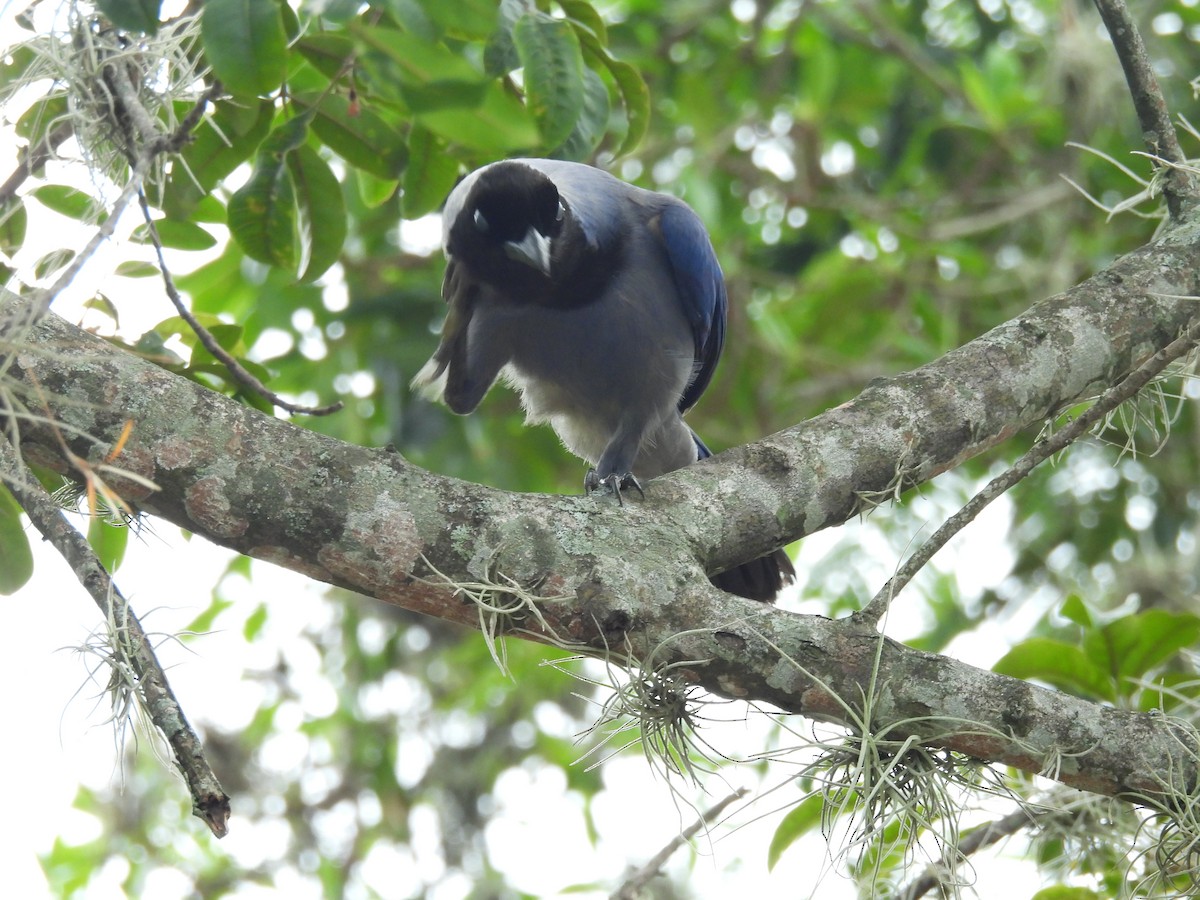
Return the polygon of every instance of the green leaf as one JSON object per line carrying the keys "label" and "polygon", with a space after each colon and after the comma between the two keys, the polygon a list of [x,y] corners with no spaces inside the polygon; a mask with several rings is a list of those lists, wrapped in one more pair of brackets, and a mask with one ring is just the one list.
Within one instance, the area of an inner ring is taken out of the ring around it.
{"label": "green leaf", "polygon": [[287,45],[291,45],[298,37],[302,28],[299,17],[292,5],[284,0],[276,0],[281,16]]}
{"label": "green leaf", "polygon": [[160,272],[157,266],[148,262],[142,261],[125,261],[118,264],[115,270],[116,274],[124,277],[139,278],[158,276]]}
{"label": "green leaf", "polygon": [[1038,890],[1029,900],[1102,900],[1102,895],[1090,889],[1082,887],[1063,885],[1055,885]]}
{"label": "green leaf", "polygon": [[[108,843],[102,838],[78,844],[67,844],[60,838],[56,838],[50,851],[43,859],[53,896],[71,896],[84,891],[88,886],[90,877],[105,863]],[[75,806],[91,812],[82,798],[91,798],[91,794],[81,789],[76,798]]]}
{"label": "green leaf", "polygon": [[1021,93],[1024,88],[1024,76],[1021,68],[1015,65],[1012,53],[996,53],[992,47],[981,64],[978,59],[960,66],[959,75],[964,93],[989,131],[996,133],[1006,132],[1012,128],[1011,118],[1020,114],[1017,110],[1025,107]]}
{"label": "green leaf", "polygon": [[488,85],[482,104],[474,108],[448,108],[430,111],[418,116],[418,120],[429,129],[451,142],[498,155],[515,150],[525,150],[539,146],[539,132],[526,107],[498,84]]}
{"label": "green leaf", "polygon": [[168,368],[174,368],[181,372],[185,370],[187,363],[181,356],[166,346],[161,340],[157,340],[151,332],[142,336],[137,343],[136,348],[137,353],[146,359]]}
{"label": "green leaf", "polygon": [[347,64],[353,60],[355,52],[355,41],[344,35],[325,32],[308,35],[300,39],[295,46],[300,53],[315,69],[331,80],[345,75]]}
{"label": "green leaf", "polygon": [[[155,227],[162,245],[167,248],[192,251],[204,250],[216,246],[217,240],[213,235],[200,226],[188,221],[169,219],[160,219],[155,221]],[[141,225],[132,233],[132,239],[141,243],[152,243],[147,225]]]}
{"label": "green leaf", "polygon": [[481,85],[489,80],[463,56],[450,50],[440,43],[432,43],[407,32],[380,26],[367,26],[355,23],[350,30],[369,48],[369,58],[389,63],[391,72],[404,83],[415,86],[442,83],[456,83],[470,85]]}
{"label": "green leaf", "polygon": [[617,155],[627,153],[639,144],[649,127],[650,113],[650,99],[649,90],[637,69],[630,65],[614,58],[590,30],[577,28],[576,32],[586,56],[591,59],[594,65],[600,65],[607,69],[615,82],[622,99],[628,124],[626,134]]}
{"label": "green leaf", "polygon": [[15,198],[0,209],[0,251],[10,256],[23,246],[27,230],[27,213],[24,205]]}
{"label": "green leaf", "polygon": [[253,641],[261,632],[267,618],[267,608],[265,604],[260,603],[252,613],[247,618],[243,628],[243,636],[248,641]]}
{"label": "green leaf", "polygon": [[261,149],[262,153],[282,156],[303,146],[307,140],[309,129],[313,115],[312,110],[308,110],[288,120],[273,130],[263,143]]}
{"label": "green leaf", "polygon": [[340,185],[327,163],[310,147],[304,146],[287,155],[287,159],[300,215],[303,235],[307,250],[308,259],[300,280],[304,282],[313,281],[330,268],[339,258],[347,233],[346,212]]}
{"label": "green leaf", "polygon": [[281,85],[286,72],[287,54],[287,37],[279,4],[273,0],[206,0],[202,9],[201,32],[206,57],[216,75],[230,92],[239,96],[256,96],[272,93]]}
{"label": "green leaf", "polygon": [[32,143],[37,142],[51,130],[55,124],[67,120],[70,114],[67,98],[62,94],[57,93],[36,101],[20,116],[15,127],[16,135]]}
{"label": "green leaf", "polygon": [[214,596],[208,607],[182,629],[186,633],[202,634],[212,630],[214,622],[220,614],[234,605],[233,601]]}
{"label": "green leaf", "polygon": [[1065,618],[1085,628],[1093,628],[1095,623],[1090,611],[1082,599],[1076,594],[1072,594],[1063,603],[1060,612]]}
{"label": "green leaf", "polygon": [[[172,316],[160,322],[140,337],[136,347],[141,351],[153,351],[173,337],[178,337],[194,354],[204,354],[203,362],[213,362],[213,357],[201,344],[198,336],[187,321],[180,316]],[[246,351],[241,342],[244,331],[243,325],[224,322],[216,316],[208,313],[196,313],[195,318],[209,333],[223,349],[234,354]]]}
{"label": "green leaf", "polygon": [[[217,321],[207,325],[206,329],[220,347],[231,354],[244,353],[246,348],[243,343],[243,338],[245,331],[244,326],[237,324]],[[193,349],[193,355],[192,359],[194,363],[198,361],[206,363],[215,361],[215,357],[200,343],[198,335],[194,335],[189,325],[184,333]],[[198,360],[197,354],[203,354],[203,360]]]}
{"label": "green leaf", "polygon": [[650,112],[650,93],[639,71],[631,65],[611,58],[608,67],[616,82],[624,104],[628,124],[626,134],[618,150],[618,155],[628,153],[640,143],[649,128]]}
{"label": "green leaf", "polygon": [[1200,619],[1190,614],[1174,613],[1159,609],[1151,609],[1132,615],[1124,616],[1085,636],[1083,647],[1089,658],[1109,672],[1114,679],[1137,679],[1172,657],[1181,650],[1194,645],[1200,638]]}
{"label": "green leaf", "polygon": [[249,283],[244,274],[243,265],[245,256],[236,241],[227,241],[221,255],[190,273],[177,277],[177,286],[191,296],[194,311],[206,314],[224,310],[239,318],[248,314],[254,307],[258,292],[258,287]]}
{"label": "green leaf", "polygon": [[607,43],[607,30],[602,17],[596,10],[593,5],[585,0],[558,0],[558,4],[568,18],[592,32],[602,44]]}
{"label": "green leaf", "polygon": [[485,46],[483,59],[485,73],[494,76],[503,75],[519,67],[520,61],[512,36],[513,25],[524,15],[538,11],[532,0],[500,0],[497,26]]}
{"label": "green leaf", "polygon": [[386,203],[395,193],[399,183],[394,180],[376,178],[368,172],[360,170],[353,173],[356,192],[362,203],[369,209],[374,209]]}
{"label": "green leaf", "polygon": [[421,6],[428,17],[453,37],[482,39],[490,35],[496,27],[497,7],[495,0],[422,0]]}
{"label": "green leaf", "polygon": [[33,572],[33,559],[30,545],[21,520],[22,509],[5,485],[0,484],[0,594],[11,595],[27,583]]}
{"label": "green leaf", "polygon": [[854,877],[885,880],[904,865],[907,842],[900,839],[902,830],[906,828],[906,820],[898,818],[890,818],[882,830],[874,829],[865,848],[859,857],[850,864],[850,871]]}
{"label": "green leaf", "polygon": [[210,194],[199,199],[192,209],[189,219],[195,223],[226,224],[226,209],[223,201]]}
{"label": "green leaf", "polygon": [[94,310],[108,317],[112,322],[115,327],[119,327],[119,312],[113,301],[105,294],[99,292],[94,296],[87,300],[82,304],[85,309]]}
{"label": "green leaf", "polygon": [[246,255],[260,262],[293,272],[296,265],[296,199],[289,171],[283,153],[259,153],[250,180],[230,198],[228,206],[228,223],[233,236]]}
{"label": "green leaf", "polygon": [[445,143],[425,128],[415,124],[409,135],[410,160],[404,175],[402,206],[404,218],[414,219],[438,209],[456,182],[458,174],[458,163],[445,152]]}
{"label": "green leaf", "polygon": [[442,35],[441,30],[430,16],[421,0],[383,0],[386,6],[396,22],[402,26],[403,30],[427,42],[435,42],[441,39]]}
{"label": "green leaf", "polygon": [[89,521],[87,540],[108,573],[115,572],[123,560],[126,551],[130,529],[126,526],[111,523],[94,511]]}
{"label": "green leaf", "polygon": [[824,802],[823,798],[819,793],[808,797],[796,805],[784,816],[772,837],[768,850],[767,866],[769,871],[775,867],[785,850],[801,837],[820,825]]}
{"label": "green leaf", "polygon": [[371,110],[362,108],[353,109],[346,98],[335,94],[322,97],[310,94],[293,97],[298,106],[312,112],[311,128],[324,144],[352,165],[365,170],[382,179],[397,180],[406,165],[408,153],[403,134],[389,123]]}
{"label": "green leaf", "polygon": [[162,0],[97,0],[97,8],[115,25],[122,30],[153,34],[157,31]]}
{"label": "green leaf", "polygon": [[89,221],[96,211],[96,200],[91,194],[68,186],[54,184],[42,186],[31,192],[44,206],[67,217],[82,221]]}
{"label": "green leaf", "polygon": [[584,71],[584,82],[585,88],[583,110],[571,133],[561,145],[555,149],[552,155],[559,158],[580,161],[589,158],[602,139],[607,129],[610,116],[610,108],[608,88],[598,74],[589,68]]}
{"label": "green leaf", "polygon": [[34,263],[34,270],[36,278],[43,278],[58,271],[67,265],[75,258],[76,251],[67,249],[61,249],[47,252]]}
{"label": "green leaf", "polygon": [[1114,701],[1115,697],[1112,681],[1105,670],[1096,665],[1094,661],[1077,646],[1046,638],[1035,637],[1027,640],[1014,647],[993,666],[993,671],[1021,679],[1037,679],[1079,696]]}
{"label": "green leaf", "polygon": [[544,143],[548,146],[557,146],[571,134],[583,108],[584,100],[583,57],[575,30],[569,23],[540,12],[533,12],[519,19],[513,29],[513,39],[523,66],[526,101],[537,123]]}
{"label": "green leaf", "polygon": [[0,59],[0,86],[8,87],[24,77],[32,65],[41,58],[43,53],[52,50],[54,45],[53,39],[48,36],[44,35],[35,40],[24,42],[18,45],[10,45],[6,50],[6,55]]}
{"label": "green leaf", "polygon": [[[194,354],[200,346],[198,337],[187,322],[181,316],[173,316],[161,322],[141,335],[135,344],[134,351],[146,356],[168,360],[170,365],[184,365],[183,359],[166,345],[167,341],[174,337],[178,336],[186,347]],[[200,324],[212,331],[221,325],[220,320],[208,314],[200,314],[196,316]]]}
{"label": "green leaf", "polygon": [[[268,99],[254,103],[223,101],[217,104],[211,122],[205,122],[197,129],[194,139],[182,152],[182,162],[167,185],[161,206],[170,219],[196,219],[208,192],[244,162],[251,159],[269,132],[274,115],[273,105]],[[216,221],[225,221],[223,215]]]}
{"label": "green leaf", "polygon": [[1169,713],[1183,706],[1193,706],[1200,695],[1200,687],[1193,671],[1173,672],[1167,671],[1155,675],[1151,683],[1141,688],[1137,693],[1137,709],[1145,713],[1156,708]]}
{"label": "green leaf", "polygon": [[400,84],[400,93],[404,102],[414,115],[427,112],[435,112],[447,109],[472,109],[484,102],[488,87],[483,83],[470,83],[459,81],[439,81],[426,84]]}

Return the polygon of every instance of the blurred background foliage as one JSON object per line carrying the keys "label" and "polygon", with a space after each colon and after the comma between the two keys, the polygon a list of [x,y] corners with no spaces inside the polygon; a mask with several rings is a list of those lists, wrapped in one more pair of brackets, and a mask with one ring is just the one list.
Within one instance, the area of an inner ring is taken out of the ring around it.
{"label": "blurred background foliage", "polygon": [[[228,324],[221,342],[267,375],[272,389],[314,404],[346,400],[343,413],[297,423],[362,445],[392,444],[411,461],[440,473],[516,491],[578,491],[583,470],[546,429],[524,429],[515,395],[498,389],[467,419],[413,397],[406,385],[433,350],[443,311],[436,206],[461,173],[507,154],[552,154],[598,162],[637,184],[683,196],[706,221],[728,278],[732,318],[723,362],[691,422],[717,451],[777,431],[852,397],[870,380],[919,366],[1086,277],[1154,234],[1155,222],[1129,213],[1108,218],[1062,178],[1066,176],[1110,208],[1143,188],[1100,153],[1148,177],[1137,125],[1115,56],[1090,5],[1076,0],[733,1],[729,2],[408,0],[239,5],[262,20],[251,61],[225,48],[236,4],[207,0],[205,30],[188,38],[181,59],[208,59],[232,93],[215,105],[222,138],[209,124],[150,188],[180,285],[195,310]],[[220,897],[293,875],[328,896],[520,896],[485,840],[497,780],[524,766],[557,768],[586,818],[604,778],[578,764],[573,738],[596,714],[574,692],[588,689],[542,663],[546,648],[509,641],[510,680],[496,670],[480,635],[336,592],[296,640],[313,651],[330,703],[313,712],[284,652],[246,675],[261,703],[245,728],[205,727],[208,746],[242,821],[283,828],[282,851],[257,865],[231,863],[190,821],[178,786],[143,753],[123,791],[83,789],[77,805],[104,822],[103,837],[85,845],[59,843],[43,862],[55,892],[72,896],[113,858],[127,861],[122,888],[136,897],[155,867],[183,867],[195,896]],[[993,551],[1002,568],[983,582],[945,562],[924,574],[905,598],[903,636],[927,650],[989,645],[985,666],[1028,637],[1075,644],[1085,630],[1150,610],[1189,613],[1196,579],[1197,422],[1192,405],[1167,398],[1174,434],[1151,399],[1132,423],[1038,471],[1009,497]],[[951,510],[1037,436],[1029,432],[800,556],[800,589],[786,604],[827,615],[845,614],[871,595],[922,526]],[[138,335],[115,330],[126,297],[158,302],[159,281],[146,277],[107,290],[116,307],[95,303],[99,331],[218,389],[239,393],[172,318]],[[1135,6],[1172,109],[1189,113],[1200,17],[1193,0]],[[52,81],[48,98],[29,100],[46,76],[47,35],[36,3],[20,37],[42,50],[8,54],[2,77],[23,103],[4,125],[32,146],[61,124],[63,80]],[[238,559],[191,630],[239,626],[248,645],[266,640],[275,599],[248,611],[227,589],[254,573]],[[365,877],[365,862],[387,845],[402,860],[418,826],[434,832],[442,865],[390,893]],[[153,48],[191,14],[147,4],[96,3],[141,46]],[[54,260],[21,266],[24,209],[6,207],[5,268],[14,286],[54,272]],[[282,225],[257,219],[248,201],[280,189],[290,190],[292,219]],[[95,212],[41,186],[20,200],[85,219]],[[1031,643],[1022,673],[1084,691],[1093,677],[1046,679]],[[186,114],[187,82],[155,112],[164,123]],[[146,276],[144,246],[123,245],[125,274]],[[297,734],[302,742],[285,767],[271,749]],[[659,883],[657,897],[703,893],[698,885]],[[80,5],[69,27],[105,33]],[[1112,884],[1112,855],[1092,866]],[[1102,698],[1134,702],[1118,685]]]}

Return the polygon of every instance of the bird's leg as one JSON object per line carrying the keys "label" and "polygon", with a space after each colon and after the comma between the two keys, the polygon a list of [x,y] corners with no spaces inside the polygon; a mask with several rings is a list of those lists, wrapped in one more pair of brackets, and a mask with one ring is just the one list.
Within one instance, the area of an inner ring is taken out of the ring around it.
{"label": "bird's leg", "polygon": [[644,500],[644,492],[639,482],[632,472],[627,472],[622,475],[614,473],[602,478],[598,474],[596,469],[589,469],[585,479],[585,492],[590,494],[602,488],[606,488],[608,492],[615,496],[619,504],[623,505],[621,490],[634,488]]}
{"label": "bird's leg", "polygon": [[633,404],[624,405],[624,410],[619,422],[594,468],[590,470],[585,478],[585,491],[590,494],[604,487],[623,505],[621,490],[634,488],[644,499],[644,492],[638,480],[633,473],[634,463],[647,426],[648,416],[645,409]]}

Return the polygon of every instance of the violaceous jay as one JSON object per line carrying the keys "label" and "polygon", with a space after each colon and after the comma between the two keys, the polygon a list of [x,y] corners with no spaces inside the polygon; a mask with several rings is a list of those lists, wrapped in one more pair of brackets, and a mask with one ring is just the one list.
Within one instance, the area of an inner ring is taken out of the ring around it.
{"label": "violaceous jay", "polygon": [[[622,490],[642,491],[641,481],[686,466],[712,454],[682,418],[709,385],[723,346],[727,307],[724,277],[703,224],[690,207],[677,198],[632,186],[585,164],[543,159],[517,159],[494,163],[468,174],[449,195],[443,211],[443,246],[447,261],[442,293],[449,306],[439,347],[412,383],[462,415],[473,411],[499,375],[520,392],[528,423],[550,423],[568,449],[592,465],[584,481],[587,492],[606,489],[620,501]],[[782,550],[714,576],[716,586],[751,599],[770,601],[795,572]]]}

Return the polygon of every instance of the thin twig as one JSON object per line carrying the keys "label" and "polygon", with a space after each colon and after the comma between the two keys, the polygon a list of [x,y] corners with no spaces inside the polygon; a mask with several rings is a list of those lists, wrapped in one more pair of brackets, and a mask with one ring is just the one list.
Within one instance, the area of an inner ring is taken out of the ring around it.
{"label": "thin twig", "polygon": [[[129,180],[113,204],[107,216],[97,227],[95,233],[84,248],[63,271],[50,287],[34,291],[31,298],[32,302],[28,309],[30,316],[23,324],[33,326],[45,316],[53,302],[70,284],[102,244],[114,234],[118,220],[134,196],[140,192],[143,180],[151,165],[152,157],[142,157],[132,169]],[[0,332],[8,330],[6,325]]]}
{"label": "thin twig", "polygon": [[123,58],[104,63],[101,73],[102,80],[116,98],[109,101],[109,112],[123,129],[127,143],[126,152],[130,157],[141,156],[155,156],[166,150],[168,138],[155,118],[150,115],[138,98],[137,86],[130,71],[131,63]]}
{"label": "thin twig", "polygon": [[188,722],[137,618],[86,540],[71,524],[21,460],[18,451],[6,440],[0,439],[0,476],[35,527],[66,561],[119,636],[115,644],[128,650],[128,662],[136,676],[135,688],[141,696],[140,705],[171,747],[176,765],[187,785],[193,801],[193,813],[204,821],[217,838],[225,836],[230,812],[230,802],[206,758],[202,743]]}
{"label": "thin twig", "polygon": [[1186,162],[1166,102],[1143,41],[1124,0],[1094,0],[1120,60],[1149,153],[1164,162],[1163,192],[1166,199],[1170,218],[1176,221],[1198,198],[1197,186],[1190,173],[1177,167]]}
{"label": "thin twig", "polygon": [[198,126],[210,104],[214,104],[219,97],[224,93],[224,85],[218,80],[214,79],[211,85],[197,100],[193,107],[179,123],[176,129],[168,138],[165,152],[175,153],[180,151],[193,139],[193,133]]}
{"label": "thin twig", "polygon": [[997,843],[1024,828],[1035,824],[1038,813],[1029,809],[1019,808],[1008,815],[979,827],[964,837],[956,846],[953,862],[945,857],[929,868],[901,894],[902,900],[917,900],[944,883],[944,874],[952,871],[971,855]]}
{"label": "thin twig", "polygon": [[629,877],[612,896],[612,900],[634,900],[648,883],[659,874],[662,867],[676,850],[719,816],[730,805],[745,796],[749,790],[745,788],[739,788],[703,813],[698,820],[674,838],[648,862]]}
{"label": "thin twig", "polygon": [[16,196],[17,191],[27,178],[55,157],[58,146],[73,134],[74,130],[70,123],[64,122],[55,126],[37,144],[24,147],[19,154],[17,166],[0,187],[0,207]]}
{"label": "thin twig", "polygon": [[1037,443],[1002,474],[993,479],[963,507],[943,524],[919,550],[915,552],[878,592],[865,607],[852,615],[854,621],[874,628],[888,608],[891,601],[946,543],[979,515],[985,507],[1027,476],[1039,463],[1061,451],[1088,431],[1114,409],[1137,393],[1174,361],[1182,357],[1194,348],[1200,336],[1193,332],[1197,324],[1195,320],[1181,336],[1157,352],[1121,381],[1101,394],[1094,404],[1076,419],[1046,439]]}
{"label": "thin twig", "polygon": [[158,271],[162,272],[163,287],[179,315],[196,334],[205,349],[219,361],[238,384],[281,409],[285,409],[290,413],[304,415],[328,415],[347,405],[339,400],[324,407],[308,407],[286,400],[257,379],[228,352],[188,309],[167,266],[167,260],[163,253],[162,242],[150,211],[150,204],[143,191],[138,191],[138,203],[142,204],[142,212],[158,262]]}
{"label": "thin twig", "polygon": [[308,407],[288,401],[268,388],[221,346],[213,336],[196,318],[183,301],[166,264],[163,246],[144,193],[139,191],[139,200],[150,239],[155,251],[166,293],[179,314],[194,332],[206,350],[222,363],[236,382],[244,388],[264,398],[275,406],[290,413],[320,416],[332,414],[342,409],[345,403],[340,401],[321,407]]}

